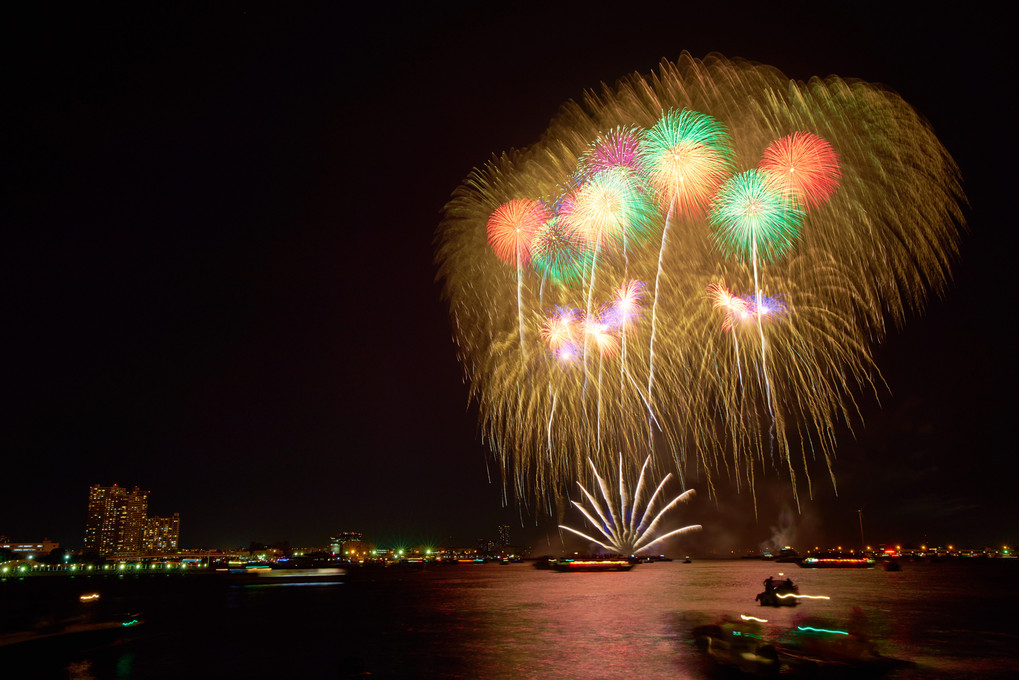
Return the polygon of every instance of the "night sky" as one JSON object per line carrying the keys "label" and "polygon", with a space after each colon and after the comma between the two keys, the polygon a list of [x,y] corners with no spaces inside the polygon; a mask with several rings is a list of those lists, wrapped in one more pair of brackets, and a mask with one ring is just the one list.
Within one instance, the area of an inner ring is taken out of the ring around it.
{"label": "night sky", "polygon": [[183,547],[246,545],[251,541],[319,545],[338,530],[360,530],[377,543],[470,543],[508,522],[515,540],[552,553],[561,547],[553,521],[510,503],[507,507],[464,384],[433,264],[435,230],[452,189],[494,153],[535,143],[562,102],[635,71],[646,74],[686,50],[699,59],[712,52],[772,65],[796,80],[831,74],[885,84],[923,113],[961,168],[970,207],[954,284],[874,353],[890,390],[861,398],[865,423],[842,433],[836,466],[837,496],[822,466],[814,470],[815,498],[796,512],[787,480],[772,473],[759,485],[756,518],[750,496],[721,486],[715,499],[704,494],[678,518],[706,525],[694,549],[753,547],[769,540],[798,544],[858,542],[861,507],[868,541],[997,545],[1019,541],[1015,434],[1015,333],[1011,324],[1016,226],[1010,202],[1017,127],[1010,104],[1015,60],[1003,21],[988,17],[910,15],[852,5],[820,11],[816,3],[693,10],[685,3],[537,6],[515,3],[489,8],[418,6],[266,12],[256,7],[192,14],[43,10],[5,20],[1,277],[4,347],[0,535],[81,547],[90,484],[140,486],[151,491],[149,514],[180,513]]}

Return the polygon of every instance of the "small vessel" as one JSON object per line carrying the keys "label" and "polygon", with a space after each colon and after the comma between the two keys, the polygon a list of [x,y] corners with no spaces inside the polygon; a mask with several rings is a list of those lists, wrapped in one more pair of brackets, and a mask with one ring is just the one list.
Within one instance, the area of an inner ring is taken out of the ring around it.
{"label": "small vessel", "polygon": [[256,574],[256,582],[265,585],[286,585],[303,584],[330,585],[342,583],[344,577],[347,573],[345,569],[333,567],[325,567],[321,568],[302,568],[274,569]]}
{"label": "small vessel", "polygon": [[262,586],[275,585],[333,585],[342,583],[347,573],[345,569],[337,567],[297,568],[275,568],[269,564],[251,562],[237,567],[218,569],[216,571],[226,575],[226,581],[232,585],[258,585]]}
{"label": "small vessel", "polygon": [[94,621],[88,616],[81,616],[42,622],[28,630],[0,634],[0,649],[18,650],[25,649],[37,650],[48,644],[57,644],[66,649],[92,649],[116,643],[126,634],[144,623],[144,618],[139,613],[126,613]]}
{"label": "small vessel", "polygon": [[805,568],[874,568],[876,561],[872,558],[866,557],[844,556],[826,556],[822,557],[806,557],[797,563],[799,566]]}
{"label": "small vessel", "polygon": [[715,672],[705,673],[710,676],[732,677],[777,676],[782,669],[778,651],[772,643],[766,638],[764,630],[757,621],[751,617],[742,616],[742,621],[734,621],[725,616],[716,623],[695,626],[691,632],[695,645]]}
{"label": "small vessel", "polygon": [[781,549],[778,556],[775,561],[782,563],[798,563],[801,559],[801,558],[795,549],[787,546]]}
{"label": "small vessel", "polygon": [[556,560],[551,563],[552,568],[561,572],[589,572],[612,571],[629,571],[635,566],[634,562],[626,558],[604,558],[578,559],[567,558]]}
{"label": "small vessel", "polygon": [[770,577],[764,582],[765,590],[757,595],[755,599],[760,602],[761,606],[769,606],[773,607],[788,606],[797,606],[799,603],[799,589],[790,579],[780,582],[776,582]]}
{"label": "small vessel", "polygon": [[876,678],[913,665],[910,661],[884,656],[864,629],[856,630],[852,622],[844,629],[833,622],[821,619],[813,620],[801,620],[774,641],[783,673],[790,677],[819,678],[831,677],[844,678]]}
{"label": "small vessel", "polygon": [[841,629],[826,621],[805,621],[776,636],[768,634],[755,617],[741,615],[739,621],[725,617],[717,623],[697,626],[691,631],[695,644],[707,660],[726,677],[780,676],[787,678],[873,678],[913,665],[909,661],[883,656],[866,634],[860,631]]}

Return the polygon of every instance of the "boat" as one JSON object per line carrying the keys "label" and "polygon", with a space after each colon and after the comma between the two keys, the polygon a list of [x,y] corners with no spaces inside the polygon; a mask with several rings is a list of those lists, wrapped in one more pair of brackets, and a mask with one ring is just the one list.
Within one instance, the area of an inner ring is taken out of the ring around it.
{"label": "boat", "polygon": [[828,557],[806,557],[799,561],[798,565],[803,568],[874,568],[876,563],[873,558],[863,557],[853,557],[832,556]]}
{"label": "boat", "polygon": [[790,547],[783,547],[780,551],[778,556],[775,561],[781,563],[798,563],[802,559],[799,555],[796,550]]}
{"label": "boat", "polygon": [[755,599],[760,602],[761,606],[769,606],[773,607],[788,606],[797,606],[799,603],[799,589],[789,578],[782,582],[775,582],[770,576],[765,582],[765,590],[757,595]]}
{"label": "boat", "polygon": [[302,568],[275,568],[266,564],[250,563],[237,567],[220,569],[216,571],[226,575],[226,581],[232,585],[258,585],[262,586],[301,585],[333,585],[342,583],[347,573],[345,569],[337,567]]}
{"label": "boat", "polygon": [[552,568],[561,572],[596,572],[619,571],[629,571],[635,566],[634,562],[626,558],[605,558],[579,559],[565,558],[550,562]]}
{"label": "boat", "polygon": [[755,675],[777,675],[781,668],[778,653],[773,645],[765,641],[761,626],[753,621],[731,621],[726,617],[720,623],[697,626],[693,629],[692,634],[697,648],[709,662],[726,676]]}
{"label": "boat", "polygon": [[139,613],[126,613],[96,621],[87,616],[78,616],[55,620],[43,620],[30,629],[0,634],[0,650],[20,651],[25,650],[39,650],[45,645],[59,645],[63,649],[94,649],[117,643],[129,632],[146,622]]}
{"label": "boat", "polygon": [[265,585],[290,585],[297,584],[332,585],[344,582],[343,578],[347,573],[345,569],[334,567],[323,567],[321,568],[296,568],[274,569],[264,572],[256,572],[256,582]]}
{"label": "boat", "polygon": [[780,663],[790,677],[834,678],[859,677],[873,678],[913,665],[910,661],[885,656],[880,653],[875,643],[865,631],[867,626],[858,627],[860,622],[854,625],[851,620],[847,629],[842,629],[832,622],[821,619],[802,620],[774,641]]}
{"label": "boat", "polygon": [[876,677],[912,665],[909,661],[883,656],[869,637],[861,631],[843,630],[825,621],[804,621],[775,636],[767,635],[757,619],[742,614],[738,622],[725,617],[718,623],[696,626],[691,633],[697,647],[708,661],[726,677],[759,676],[795,678],[823,678]]}

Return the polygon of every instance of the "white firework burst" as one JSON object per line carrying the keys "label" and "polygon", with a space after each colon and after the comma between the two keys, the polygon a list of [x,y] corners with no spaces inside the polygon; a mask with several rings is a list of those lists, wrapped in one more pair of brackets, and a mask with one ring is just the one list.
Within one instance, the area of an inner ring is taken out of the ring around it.
{"label": "white firework burst", "polygon": [[600,488],[602,503],[578,481],[582,493],[593,508],[594,516],[578,501],[570,501],[605,538],[598,539],[563,524],[559,526],[612,552],[624,555],[634,555],[669,537],[700,529],[702,525],[690,525],[658,536],[654,535],[663,516],[678,504],[689,499],[694,493],[693,489],[687,490],[662,507],[651,519],[653,509],[659,496],[672,473],[665,476],[648,500],[646,505],[641,505],[645,482],[645,474],[650,461],[650,455],[645,461],[641,469],[636,488],[631,501],[623,473],[622,460],[620,455],[618,502],[614,502],[607,483],[599,474],[593,463],[587,459]]}

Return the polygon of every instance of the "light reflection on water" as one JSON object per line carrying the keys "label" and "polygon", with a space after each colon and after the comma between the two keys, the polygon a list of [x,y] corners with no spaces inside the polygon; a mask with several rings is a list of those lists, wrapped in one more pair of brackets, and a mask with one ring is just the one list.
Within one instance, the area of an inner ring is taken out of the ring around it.
{"label": "light reflection on water", "polygon": [[[563,573],[534,569],[530,564],[441,566],[362,572],[342,585],[295,588],[230,588],[187,598],[187,589],[146,603],[149,622],[134,642],[61,660],[60,677],[95,678],[175,678],[201,667],[203,674],[231,673],[256,677],[310,673],[321,677],[426,678],[700,678],[706,669],[688,635],[691,625],[741,613],[767,618],[766,631],[776,635],[808,617],[844,628],[854,607],[860,607],[884,655],[913,660],[917,666],[888,676],[896,679],[1002,677],[1019,674],[1015,653],[1019,638],[1009,617],[1019,603],[1019,561],[904,565],[902,572],[876,570],[800,569],[793,565],[753,561],[699,561],[641,564],[628,573]],[[830,596],[832,600],[809,600],[794,608],[763,608],[754,601],[764,579],[782,571],[799,583],[801,594]]]}
{"label": "light reflection on water", "polygon": [[[700,677],[706,669],[688,634],[693,625],[746,614],[768,619],[766,633],[776,636],[808,618],[844,629],[854,607],[860,608],[882,654],[916,661],[917,667],[891,675],[896,678],[957,677],[997,677],[1019,672],[1014,654],[1019,637],[1006,619],[1009,603],[1017,604],[1019,564],[909,564],[901,573],[876,570],[799,569],[794,565],[749,561],[706,561],[685,565],[677,562],[641,565],[629,573],[584,573],[530,572],[519,569],[474,574],[478,587],[442,588],[464,612],[472,612],[480,625],[465,652],[471,676],[490,678],[550,677],[567,678],[657,678]],[[796,581],[802,594],[830,596],[831,600],[806,600],[797,607],[768,608],[757,605],[754,598],[766,576],[778,576],[780,570]]]}

